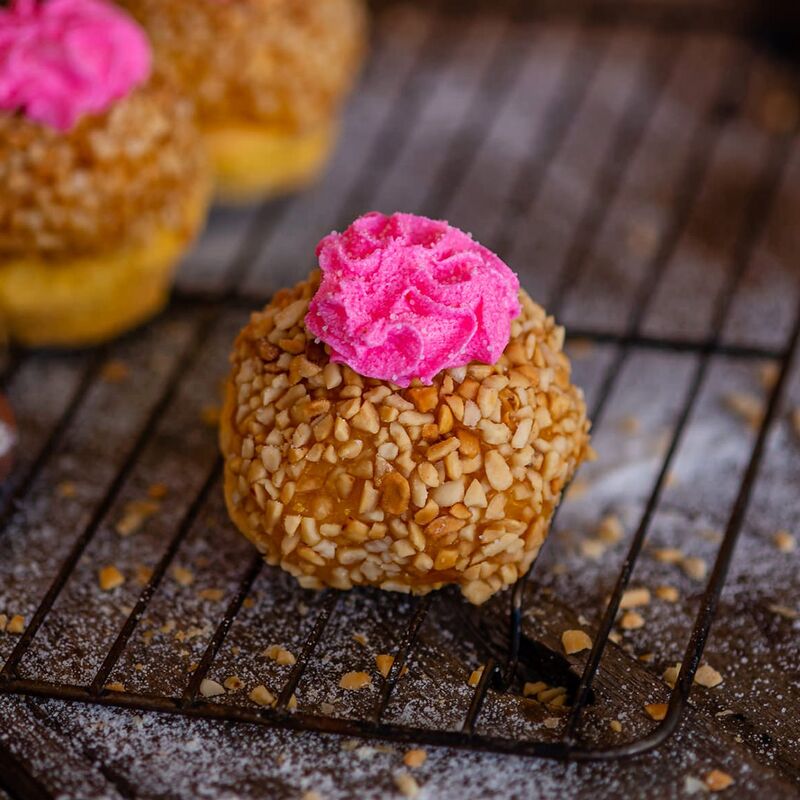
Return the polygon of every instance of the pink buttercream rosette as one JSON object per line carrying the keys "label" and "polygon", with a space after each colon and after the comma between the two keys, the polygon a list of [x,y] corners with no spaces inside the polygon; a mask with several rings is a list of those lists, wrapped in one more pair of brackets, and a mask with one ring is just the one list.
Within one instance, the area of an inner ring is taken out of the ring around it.
{"label": "pink buttercream rosette", "polygon": [[389,216],[375,212],[360,217],[343,233],[332,232],[321,241],[316,250],[323,278],[305,320],[307,328],[330,347],[332,360],[345,363],[361,375],[386,380],[405,388],[415,377],[428,384],[439,371],[473,362],[496,363],[509,342],[511,321],[520,314],[518,278],[503,261],[464,232],[443,222],[400,212]]}
{"label": "pink buttercream rosette", "polygon": [[72,128],[81,116],[104,111],[149,77],[151,66],[150,45],[142,29],[121,10],[102,0],[15,0],[9,9],[0,10],[0,110],[23,112],[30,120],[48,125],[63,132]]}

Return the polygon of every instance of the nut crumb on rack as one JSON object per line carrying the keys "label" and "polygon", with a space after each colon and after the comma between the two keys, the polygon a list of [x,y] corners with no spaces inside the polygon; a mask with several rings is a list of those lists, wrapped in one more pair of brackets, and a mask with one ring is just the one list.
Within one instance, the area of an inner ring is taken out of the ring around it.
{"label": "nut crumb on rack", "polygon": [[697,669],[694,680],[697,684],[707,688],[712,688],[720,685],[723,681],[722,675],[708,664],[704,664]]}
{"label": "nut crumb on rack", "polygon": [[774,534],[773,539],[774,544],[780,552],[787,553],[793,552],[796,548],[796,539],[792,534],[785,530],[779,530]]}
{"label": "nut crumb on rack", "polygon": [[368,639],[364,634],[360,633],[354,633],[351,638],[357,643],[363,647],[368,647]]}
{"label": "nut crumb on rack", "polygon": [[778,604],[771,604],[767,607],[772,613],[790,620],[800,619],[800,611],[784,605]]}
{"label": "nut crumb on rack", "polygon": [[7,622],[8,622],[8,618],[6,614],[0,614],[0,632],[2,632],[6,630]]}
{"label": "nut crumb on rack", "polygon": [[673,603],[677,602],[679,598],[679,593],[676,588],[668,585],[663,585],[655,588],[655,594],[657,598],[666,602]]}
{"label": "nut crumb on rack", "polygon": [[77,485],[72,481],[63,481],[56,486],[56,492],[59,497],[66,498],[74,498],[77,493]]}
{"label": "nut crumb on rack", "polygon": [[645,625],[645,620],[642,615],[635,611],[627,611],[622,617],[620,621],[620,627],[624,630],[637,630],[641,628]]}
{"label": "nut crumb on rack", "polygon": [[234,675],[232,675],[225,679],[223,683],[224,688],[229,691],[237,691],[243,688],[243,683],[241,679]]}
{"label": "nut crumb on rack", "polygon": [[592,641],[588,634],[581,630],[577,629],[571,629],[563,632],[561,639],[563,648],[567,655],[572,655],[592,648]]}
{"label": "nut crumb on rack", "polygon": [[317,791],[312,790],[306,792],[302,795],[301,800],[323,800],[323,796]]}
{"label": "nut crumb on rack", "polygon": [[25,629],[25,619],[22,615],[14,614],[7,623],[5,629],[7,633],[18,635],[23,633]]}
{"label": "nut crumb on rack", "polygon": [[160,504],[152,499],[147,500],[133,500],[126,503],[123,509],[123,513],[119,520],[115,523],[115,529],[118,534],[123,537],[129,536],[137,532],[148,518],[152,517],[160,509]]}
{"label": "nut crumb on rack", "polygon": [[182,566],[173,566],[172,573],[174,579],[180,586],[187,587],[193,583],[194,579],[194,575],[192,571]]}
{"label": "nut crumb on rack", "polygon": [[607,549],[606,545],[601,541],[597,539],[585,539],[581,544],[581,554],[585,557],[595,561],[599,561],[605,553]]}
{"label": "nut crumb on rack", "polygon": [[162,500],[167,496],[169,489],[164,483],[153,483],[148,488],[147,494],[150,499],[157,500]]}
{"label": "nut crumb on rack", "polygon": [[125,692],[125,686],[120,682],[110,682],[104,686],[104,690],[105,689],[109,691],[120,692]]}
{"label": "nut crumb on rack", "polygon": [[599,539],[608,544],[615,544],[622,540],[624,536],[624,528],[620,519],[616,514],[607,514],[601,519],[596,532]]}
{"label": "nut crumb on rack", "polygon": [[224,595],[224,590],[217,588],[207,588],[199,591],[198,595],[201,599],[214,602],[218,602],[222,600]]}
{"label": "nut crumb on rack", "polygon": [[201,681],[199,689],[200,693],[203,697],[213,697],[225,694],[225,690],[223,686],[217,682],[207,678],[205,678]]}
{"label": "nut crumb on rack", "polygon": [[483,674],[484,668],[483,664],[481,666],[472,671],[467,681],[469,686],[473,687],[477,687],[480,681]]}
{"label": "nut crumb on rack", "polygon": [[110,591],[124,584],[125,582],[125,577],[115,565],[107,565],[99,570],[98,575],[98,583],[101,590],[106,591]]}
{"label": "nut crumb on rack", "polygon": [[261,684],[252,689],[247,696],[253,702],[260,706],[271,706],[275,704],[276,700],[275,696],[262,684]]}
{"label": "nut crumb on rack", "polygon": [[369,686],[373,682],[371,677],[367,672],[353,671],[343,674],[339,682],[340,688],[347,690],[359,690]]}
{"label": "nut crumb on rack", "polygon": [[296,657],[288,650],[282,646],[277,644],[271,645],[262,652],[262,655],[272,660],[279,665],[284,666],[290,666],[296,664]]}
{"label": "nut crumb on rack", "polygon": [[687,576],[694,580],[699,581],[704,580],[707,574],[707,565],[704,559],[697,557],[685,557],[680,563],[682,569]]}
{"label": "nut crumb on rack", "polygon": [[140,564],[135,567],[134,576],[137,582],[142,585],[146,585],[151,579],[153,572],[152,568]]}
{"label": "nut crumb on rack", "polygon": [[523,687],[523,696],[527,698],[530,697],[535,697],[540,693],[551,687],[546,682],[542,681],[537,681],[535,682],[526,682]]}
{"label": "nut crumb on rack", "polygon": [[740,417],[751,429],[757,429],[761,424],[764,412],[763,407],[763,402],[757,397],[751,394],[743,392],[730,392],[723,396],[724,404],[728,410]]}
{"label": "nut crumb on rack", "polygon": [[668,708],[668,705],[664,703],[654,703],[650,704],[645,704],[645,710],[652,719],[656,721],[661,721],[665,719]]}
{"label": "nut crumb on rack", "polygon": [[667,564],[680,564],[685,558],[684,554],[680,549],[674,548],[661,548],[653,550],[653,557],[659,562]]}
{"label": "nut crumb on rack", "polygon": [[390,672],[394,662],[394,656],[387,654],[377,654],[375,658],[377,669],[384,678],[387,678]]}
{"label": "nut crumb on rack", "polygon": [[717,769],[713,769],[705,776],[705,785],[713,792],[720,792],[725,790],[731,786],[734,782],[732,776],[725,772]]}
{"label": "nut crumb on rack", "polygon": [[623,731],[623,727],[620,721],[616,719],[610,721],[609,726],[614,732],[619,733]]}
{"label": "nut crumb on rack", "polygon": [[642,587],[630,588],[625,591],[621,598],[619,608],[623,610],[631,609],[648,605],[651,600],[651,594],[648,588]]}
{"label": "nut crumb on rack", "polygon": [[413,768],[417,768],[423,765],[427,758],[427,752],[423,749],[416,748],[407,751],[404,755],[403,762],[407,767]]}
{"label": "nut crumb on rack", "polygon": [[112,359],[105,362],[100,373],[101,380],[107,383],[115,384],[124,382],[129,376],[129,369],[126,363],[119,359]]}
{"label": "nut crumb on rack", "polygon": [[679,676],[680,671],[682,666],[680,662],[676,662],[673,666],[666,668],[662,676],[665,682],[672,688],[674,688]]}
{"label": "nut crumb on rack", "polygon": [[407,798],[415,798],[419,795],[420,787],[416,780],[408,772],[401,771],[394,774],[393,778],[395,784],[402,795]]}
{"label": "nut crumb on rack", "polygon": [[551,730],[558,728],[561,722],[561,720],[557,717],[549,717],[545,719],[544,718],[543,723],[544,727]]}

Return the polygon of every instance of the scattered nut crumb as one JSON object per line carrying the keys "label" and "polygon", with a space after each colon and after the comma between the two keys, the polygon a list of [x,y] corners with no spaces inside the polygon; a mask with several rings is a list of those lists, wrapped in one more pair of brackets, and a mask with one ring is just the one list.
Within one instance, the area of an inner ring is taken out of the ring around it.
{"label": "scattered nut crumb", "polygon": [[734,783],[734,779],[728,774],[718,769],[714,769],[705,776],[705,783],[712,792],[719,792],[723,791],[729,787]]}
{"label": "scattered nut crumb", "polygon": [[591,649],[592,645],[592,640],[584,631],[572,629],[564,631],[562,635],[562,645],[564,650],[567,655],[571,655],[586,650]]}
{"label": "scattered nut crumb", "polygon": [[368,647],[368,639],[364,634],[360,633],[354,633],[351,638],[357,643],[363,647]]}
{"label": "scattered nut crumb", "polygon": [[666,668],[662,676],[665,682],[672,688],[674,688],[679,676],[680,670],[682,666],[680,662],[676,662],[673,666]]}
{"label": "scattered nut crumb", "polygon": [[771,612],[790,620],[800,619],[800,612],[788,606],[777,604],[771,604],[767,606]]}
{"label": "scattered nut crumb", "polygon": [[280,645],[276,644],[271,645],[263,651],[262,655],[274,661],[278,664],[284,666],[290,666],[296,664],[296,657],[291,652]]}
{"label": "scattered nut crumb", "polygon": [[620,626],[623,630],[634,630],[642,628],[645,624],[645,620],[637,611],[628,611],[621,617]]}
{"label": "scattered nut crumb", "polygon": [[120,682],[110,682],[103,687],[107,690],[117,692],[125,692],[125,686]]}
{"label": "scattered nut crumb", "polygon": [[297,709],[298,703],[296,695],[293,693],[289,699],[287,706],[288,710],[292,711]]}
{"label": "scattered nut crumb", "polygon": [[200,415],[202,423],[209,428],[218,428],[221,412],[221,411],[218,405],[211,404],[203,407]]}
{"label": "scattered nut crumb", "polygon": [[668,705],[664,703],[655,703],[653,704],[645,704],[645,710],[652,719],[656,721],[662,721],[666,716]]}
{"label": "scattered nut crumb", "polygon": [[549,688],[548,684],[543,681],[539,681],[535,682],[526,682],[523,687],[523,696],[526,697],[536,696],[543,691]]}
{"label": "scattered nut crumb", "polygon": [[154,483],[149,486],[147,494],[149,498],[156,500],[160,500],[167,496],[168,488],[164,483]]}
{"label": "scattered nut crumb", "polygon": [[778,550],[784,553],[789,553],[794,551],[796,547],[796,541],[794,536],[786,530],[778,530],[773,537],[773,541]]}
{"label": "scattered nut crumb", "polygon": [[730,392],[723,396],[724,404],[728,410],[737,415],[748,424],[749,427],[756,429],[760,426],[763,416],[763,403],[759,398],[751,394],[740,392]]}
{"label": "scattered nut crumb", "polygon": [[116,566],[112,565],[108,565],[100,569],[98,573],[98,581],[100,589],[104,591],[110,591],[124,584],[125,578]]}
{"label": "scattered nut crumb", "polygon": [[686,557],[681,562],[681,567],[686,575],[694,580],[700,581],[704,580],[707,574],[707,564],[701,557]]}
{"label": "scattered nut crumb", "polygon": [[623,728],[621,722],[615,719],[610,721],[609,725],[612,730],[617,733],[622,732]]}
{"label": "scattered nut crumb", "polygon": [[237,691],[243,688],[243,683],[239,677],[235,676],[228,676],[223,683],[224,688],[230,691]]}
{"label": "scattered nut crumb", "polygon": [[676,564],[681,563],[684,559],[684,555],[682,551],[676,548],[661,548],[653,551],[653,555],[656,560],[662,563],[671,564]]}
{"label": "scattered nut crumb", "polygon": [[15,613],[8,622],[5,628],[6,633],[18,635],[23,633],[25,629],[25,618],[21,615]]}
{"label": "scattered nut crumb", "polygon": [[190,586],[194,580],[194,575],[191,570],[180,566],[175,566],[172,571],[173,577],[178,584],[184,587]]}
{"label": "scattered nut crumb", "polygon": [[407,772],[401,771],[394,774],[394,781],[398,789],[405,798],[415,798],[419,795],[420,789],[419,785],[415,779]]}
{"label": "scattered nut crumb", "polygon": [[354,671],[345,673],[341,678],[339,684],[340,688],[348,690],[359,690],[371,685],[372,681],[371,676],[365,672]]}
{"label": "scattered nut crumb", "polygon": [[198,595],[202,599],[217,602],[223,599],[224,593],[223,589],[215,588],[207,588],[199,591]]}
{"label": "scattered nut crumb", "polygon": [[129,367],[121,360],[117,359],[113,359],[106,362],[103,366],[101,370],[100,376],[102,380],[108,383],[120,383],[126,380],[129,375]]}
{"label": "scattered nut crumb", "polygon": [[600,540],[608,544],[613,544],[618,542],[624,537],[624,528],[618,516],[614,514],[610,514],[603,517],[600,522],[597,529],[597,535]]}
{"label": "scattered nut crumb", "polygon": [[136,581],[145,586],[151,579],[153,572],[152,568],[142,565],[136,565],[134,574]]}
{"label": "scattered nut crumb", "polygon": [[427,754],[425,750],[421,749],[411,749],[404,754],[403,763],[410,768],[416,768],[421,766],[427,760]]}
{"label": "scattered nut crumb", "polygon": [[597,539],[588,539],[581,542],[581,552],[584,557],[597,561],[598,561],[602,558],[606,551],[606,545],[601,541]]}
{"label": "scattered nut crumb", "polygon": [[468,680],[468,685],[472,687],[476,687],[479,683],[481,679],[484,669],[483,665],[472,671],[472,672]]}
{"label": "scattered nut crumb", "polygon": [[663,585],[656,588],[655,593],[658,598],[666,602],[673,603],[677,602],[679,598],[679,593],[676,588],[668,585]]}
{"label": "scattered nut crumb", "polygon": [[225,693],[224,687],[216,681],[206,678],[201,681],[200,690],[201,695],[205,697],[212,697],[221,695]]}
{"label": "scattered nut crumb", "polygon": [[76,496],[77,492],[77,485],[72,481],[63,481],[56,486],[56,493],[63,498],[72,498]]}
{"label": "scattered nut crumb", "polygon": [[700,685],[708,688],[712,688],[717,686],[723,682],[723,676],[709,665],[706,664],[699,667],[695,675],[694,682]]}
{"label": "scattered nut crumb", "polygon": [[557,717],[550,717],[543,720],[543,725],[547,728],[552,730],[558,727],[560,723],[560,719]]}
{"label": "scattered nut crumb", "polygon": [[394,663],[394,656],[387,654],[377,654],[375,657],[377,669],[384,678],[387,678]]}
{"label": "scattered nut crumb", "polygon": [[122,516],[115,525],[116,532],[121,536],[126,537],[131,535],[139,530],[147,519],[152,516],[159,510],[160,506],[158,502],[153,500],[132,500],[125,504]]}
{"label": "scattered nut crumb", "polygon": [[632,588],[628,589],[624,592],[620,601],[620,609],[625,610],[647,605],[651,602],[651,595],[649,589],[642,587],[638,588]]}
{"label": "scattered nut crumb", "polygon": [[275,696],[263,685],[258,685],[248,693],[248,698],[253,702],[260,706],[272,706],[276,701]]}

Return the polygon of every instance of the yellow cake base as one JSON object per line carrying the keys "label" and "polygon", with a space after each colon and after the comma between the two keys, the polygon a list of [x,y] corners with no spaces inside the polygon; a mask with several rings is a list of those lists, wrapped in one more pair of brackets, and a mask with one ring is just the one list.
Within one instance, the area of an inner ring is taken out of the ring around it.
{"label": "yellow cake base", "polygon": [[203,129],[215,173],[217,197],[223,202],[236,203],[249,202],[300,188],[315,178],[328,159],[336,138],[336,124],[330,123],[308,134],[298,135],[265,126],[238,124],[208,126]]}
{"label": "yellow cake base", "polygon": [[0,312],[11,338],[27,346],[45,346],[68,347],[92,345],[113,337],[141,323],[159,311],[167,301],[174,269],[198,229],[205,215],[207,192],[205,188],[187,213],[187,223],[182,230],[159,230],[144,244],[110,250],[100,255],[81,256],[54,262],[33,257],[19,258],[0,264]]}

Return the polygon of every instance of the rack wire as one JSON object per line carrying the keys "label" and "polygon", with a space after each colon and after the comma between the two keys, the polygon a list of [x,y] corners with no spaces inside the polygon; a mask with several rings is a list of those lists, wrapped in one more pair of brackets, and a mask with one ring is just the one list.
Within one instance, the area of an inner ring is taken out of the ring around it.
{"label": "rack wire", "polygon": [[[278,689],[275,707],[216,701],[200,693],[256,583],[273,572],[252,554],[225,604],[184,687],[176,691],[121,690],[113,679],[131,665],[123,658],[189,537],[195,535],[218,491],[222,462],[216,456],[183,500],[180,516],[170,522],[169,539],[103,651],[92,655],[88,680],[68,681],[29,676],[31,659],[68,585],[79,580],[87,554],[127,494],[163,423],[223,330],[267,298],[258,288],[297,280],[306,242],[290,242],[290,251],[279,250],[305,223],[309,237],[344,223],[379,199],[396,199],[411,210],[441,216],[468,201],[474,172],[482,163],[516,97],[525,63],[542,47],[561,60],[540,100],[541,118],[526,134],[531,138],[505,189],[498,213],[488,214],[487,242],[506,256],[548,199],[548,179],[576,131],[592,112],[608,130],[591,172],[589,197],[571,228],[570,241],[550,283],[546,306],[559,315],[584,272],[598,237],[652,127],[656,110],[671,97],[677,71],[692,47],[661,28],[657,9],[646,24],[597,30],[590,12],[575,20],[531,21],[519,2],[499,16],[459,2],[457,10],[445,3],[423,12],[401,4],[380,11],[374,54],[345,127],[344,147],[318,191],[237,212],[222,211],[182,273],[173,304],[162,320],[121,342],[72,356],[15,353],[4,381],[13,393],[26,370],[66,364],[70,389],[8,483],[0,511],[7,536],[24,534],[26,508],[69,447],[102,381],[104,365],[123,351],[141,348],[152,360],[168,325],[179,331],[170,362],[155,378],[156,394],[143,409],[130,400],[131,431],[120,438],[121,453],[110,477],[69,532],[69,543],[39,596],[22,635],[1,655],[0,692],[330,733],[578,761],[615,759],[644,752],[664,743],[682,720],[781,398],[800,340],[800,307],[781,346],[732,340],[724,332],[757,246],[773,214],[795,143],[791,131],[762,132],[763,152],[707,323],[708,336],[653,335],[644,328],[650,305],[686,230],[720,144],[746,116],[752,74],[764,68],[763,59],[738,37],[724,38],[714,65],[718,83],[683,109],[691,127],[673,201],[667,205],[656,245],[643,261],[624,320],[602,329],[572,326],[571,339],[589,340],[612,350],[590,412],[596,427],[602,424],[614,389],[633,352],[673,352],[692,360],[692,370],[671,435],[586,658],[569,664],[576,686],[559,735],[532,739],[482,732],[480,724],[488,693],[517,692],[523,636],[537,637],[526,615],[525,593],[536,581],[535,571],[498,602],[509,603],[507,646],[489,657],[458,728],[413,726],[386,717],[438,594],[412,601],[394,641],[394,661],[373,702],[352,717],[290,707],[343,602],[341,593],[327,590],[316,602],[315,616],[300,642],[296,661]],[[725,357],[776,363],[778,368],[694,622],[665,719],[642,736],[623,743],[588,741],[582,727],[622,599],[644,546],[672,466],[712,364]],[[459,116],[430,153],[443,114],[435,107],[446,99],[452,106],[446,114]],[[209,270],[200,262],[210,247],[220,247],[225,269]],[[627,87],[620,95],[596,96],[607,74]],[[613,71],[614,58],[623,66],[634,65],[632,81]],[[348,132],[359,131],[358,147],[348,148]],[[15,790],[36,794],[21,778]]]}

